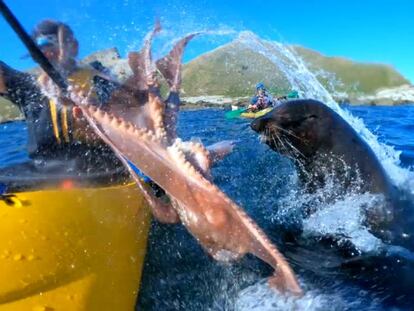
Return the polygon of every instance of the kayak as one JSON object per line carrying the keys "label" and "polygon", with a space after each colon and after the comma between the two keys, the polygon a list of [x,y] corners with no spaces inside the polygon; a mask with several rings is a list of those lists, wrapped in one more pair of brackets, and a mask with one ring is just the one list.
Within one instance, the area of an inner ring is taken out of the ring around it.
{"label": "kayak", "polygon": [[226,119],[245,118],[257,118],[264,115],[273,109],[273,107],[271,107],[255,112],[248,111],[248,109],[246,108],[241,108],[236,110],[232,110],[225,113],[225,115]]}
{"label": "kayak", "polygon": [[269,107],[262,110],[255,112],[244,112],[240,114],[240,117],[245,118],[257,118],[262,116],[269,112],[273,109],[273,107]]}
{"label": "kayak", "polygon": [[92,182],[88,185],[67,178],[39,190],[37,186],[23,186],[0,196],[0,310],[36,310],[40,311],[57,310],[133,310],[136,302],[146,250],[147,240],[151,218],[149,209],[135,183],[129,180],[116,181],[109,185]]}

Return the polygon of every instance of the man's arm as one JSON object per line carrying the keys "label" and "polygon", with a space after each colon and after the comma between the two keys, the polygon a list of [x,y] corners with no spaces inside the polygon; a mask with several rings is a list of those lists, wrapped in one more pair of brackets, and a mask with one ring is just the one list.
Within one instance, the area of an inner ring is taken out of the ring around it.
{"label": "man's arm", "polygon": [[18,71],[12,68],[0,60],[0,96],[4,96],[21,109],[35,98],[35,96],[41,94],[40,90],[36,84],[33,76],[30,74]]}

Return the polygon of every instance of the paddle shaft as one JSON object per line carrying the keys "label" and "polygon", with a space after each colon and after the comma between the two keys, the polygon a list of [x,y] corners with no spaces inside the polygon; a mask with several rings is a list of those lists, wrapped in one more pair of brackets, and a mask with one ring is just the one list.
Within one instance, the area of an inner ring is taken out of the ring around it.
{"label": "paddle shaft", "polygon": [[68,86],[67,82],[62,76],[54,67],[39,48],[28,34],[14,15],[4,2],[3,0],[0,0],[0,10],[5,19],[21,40],[25,45],[34,61],[39,64],[39,65],[59,88],[64,94],[66,94]]}

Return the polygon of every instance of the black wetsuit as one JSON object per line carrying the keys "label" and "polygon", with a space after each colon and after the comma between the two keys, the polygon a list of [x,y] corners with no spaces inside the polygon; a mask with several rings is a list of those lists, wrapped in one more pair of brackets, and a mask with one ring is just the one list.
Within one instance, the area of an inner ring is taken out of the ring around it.
{"label": "black wetsuit", "polygon": [[[64,167],[69,163],[67,171],[79,176],[89,173],[95,175],[100,172],[121,172],[125,171],[120,161],[105,143],[90,145],[82,142],[73,137],[73,118],[70,108],[59,105],[53,105],[41,91],[34,77],[30,74],[16,71],[0,61],[0,73],[7,90],[6,94],[2,94],[19,108],[25,117],[28,130],[28,144],[27,149],[32,162],[0,170],[0,183],[3,176],[13,176],[16,172],[20,174],[25,171],[35,174],[40,170],[48,171],[52,174],[58,173],[62,174],[66,173]],[[91,80],[95,92],[101,105],[105,105],[113,91],[118,85],[102,78],[98,75],[93,75]]]}
{"label": "black wetsuit", "polygon": [[[5,82],[7,89],[6,97],[19,108],[25,117],[28,129],[28,144],[27,148],[31,158],[37,158],[41,157],[50,158],[58,158],[68,154],[74,156],[91,147],[76,140],[72,135],[72,125],[73,119],[72,115],[67,107],[56,105],[54,115],[52,112],[52,106],[47,97],[43,95],[33,76],[29,74],[17,71],[0,62],[0,66],[3,72],[6,76]],[[108,100],[112,91],[116,88],[115,84],[97,75],[93,77],[93,86],[100,102],[103,106]]]}

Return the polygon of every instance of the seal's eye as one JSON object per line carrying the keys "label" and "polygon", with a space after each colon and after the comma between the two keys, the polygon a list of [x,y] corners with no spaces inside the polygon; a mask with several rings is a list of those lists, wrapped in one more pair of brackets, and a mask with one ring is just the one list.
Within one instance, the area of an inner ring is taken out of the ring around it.
{"label": "seal's eye", "polygon": [[289,127],[293,128],[298,127],[304,123],[304,122],[309,121],[314,119],[318,119],[319,118],[315,115],[308,115],[296,120],[291,120],[284,122],[282,122],[282,126],[285,127]]}
{"label": "seal's eye", "polygon": [[318,116],[316,115],[310,115],[306,117],[306,120],[318,119]]}

